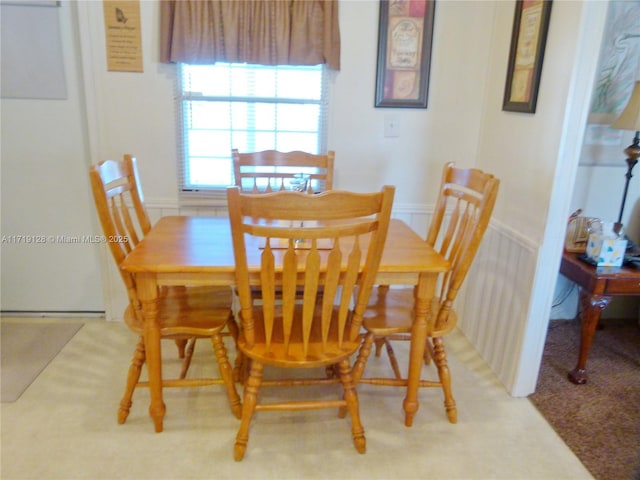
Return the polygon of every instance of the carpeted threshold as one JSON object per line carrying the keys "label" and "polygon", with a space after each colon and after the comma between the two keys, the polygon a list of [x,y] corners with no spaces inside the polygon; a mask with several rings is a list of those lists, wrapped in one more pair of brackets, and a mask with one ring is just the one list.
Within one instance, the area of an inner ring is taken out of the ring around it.
{"label": "carpeted threshold", "polygon": [[0,399],[3,403],[16,401],[83,325],[82,323],[18,323],[2,322],[0,331],[1,339],[1,349],[0,354],[1,368]]}
{"label": "carpeted threshold", "polygon": [[555,320],[550,322],[536,392],[529,397],[541,413],[597,480],[640,480],[640,327],[636,319],[626,320],[603,320],[601,329],[596,332],[587,363],[588,381],[585,385],[575,385],[567,379],[567,372],[575,367],[579,350],[580,324],[579,320]]}

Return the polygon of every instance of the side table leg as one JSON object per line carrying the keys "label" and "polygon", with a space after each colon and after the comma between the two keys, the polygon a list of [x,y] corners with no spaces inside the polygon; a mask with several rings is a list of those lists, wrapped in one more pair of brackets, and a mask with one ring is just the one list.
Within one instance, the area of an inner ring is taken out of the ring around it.
{"label": "side table leg", "polygon": [[583,310],[581,316],[581,328],[580,351],[577,366],[567,374],[570,381],[576,384],[586,384],[588,377],[586,369],[586,364],[590,348],[593,340],[594,334],[600,318],[601,313],[609,304],[611,300],[611,296],[604,296],[596,294],[590,294],[582,291],[580,296],[581,303]]}

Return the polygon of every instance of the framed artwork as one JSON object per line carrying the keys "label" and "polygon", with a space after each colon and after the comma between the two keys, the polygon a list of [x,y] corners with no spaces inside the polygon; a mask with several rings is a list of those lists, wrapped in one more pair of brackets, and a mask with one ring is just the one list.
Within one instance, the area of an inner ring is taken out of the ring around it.
{"label": "framed artwork", "polygon": [[517,0],[516,4],[503,105],[503,110],[516,112],[535,113],[540,79],[552,4],[552,0]]}
{"label": "framed artwork", "polygon": [[621,157],[620,153],[628,144],[633,133],[611,128],[610,126],[623,110],[632,91],[640,67],[640,1],[621,2],[608,2],[607,17],[599,55],[599,61],[585,134],[585,138],[579,164],[586,166],[619,166]]}
{"label": "framed artwork", "polygon": [[435,6],[435,0],[380,0],[377,69],[375,107],[394,107],[427,108],[427,101]]}

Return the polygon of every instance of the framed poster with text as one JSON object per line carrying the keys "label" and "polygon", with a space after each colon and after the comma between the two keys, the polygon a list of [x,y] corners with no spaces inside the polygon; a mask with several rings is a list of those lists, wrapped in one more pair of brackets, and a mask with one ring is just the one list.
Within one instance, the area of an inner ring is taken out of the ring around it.
{"label": "framed poster with text", "polygon": [[141,40],[140,4],[138,0],[103,0],[103,5],[106,41],[107,63],[108,71],[135,72],[143,72],[143,62]]}
{"label": "framed poster with text", "polygon": [[426,108],[428,91],[431,53],[435,7],[435,0],[380,0],[380,6],[375,107],[395,107]]}
{"label": "framed poster with text", "polygon": [[516,4],[511,43],[503,106],[504,111],[535,113],[547,34],[552,4],[552,0],[517,0]]}

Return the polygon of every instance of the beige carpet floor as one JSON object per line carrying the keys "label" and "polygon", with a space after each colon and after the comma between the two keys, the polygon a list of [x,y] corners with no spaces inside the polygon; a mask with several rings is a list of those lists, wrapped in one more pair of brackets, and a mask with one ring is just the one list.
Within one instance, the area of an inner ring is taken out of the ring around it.
{"label": "beige carpet floor", "polygon": [[2,402],[15,402],[51,361],[82,327],[82,323],[12,323],[2,322],[0,333],[1,340],[0,359],[1,370],[0,385],[0,398]]}
{"label": "beige carpet floor", "polygon": [[[402,390],[364,385],[358,386],[362,418],[367,438],[367,453],[359,456],[352,444],[348,419],[341,419],[333,409],[296,412],[258,412],[252,424],[248,452],[243,462],[234,462],[232,453],[239,422],[230,412],[224,389],[220,385],[190,389],[167,388],[164,395],[167,409],[163,433],[155,433],[148,413],[149,389],[136,390],[130,415],[125,425],[117,425],[116,416],[136,338],[124,324],[84,319],[85,324],[16,402],[1,404],[2,432],[0,456],[1,480],[213,480],[397,480],[503,480],[585,480],[593,478],[527,398],[512,398],[459,331],[447,337],[447,350],[459,415],[457,425],[447,422],[441,393],[434,388],[420,391],[420,409],[411,428],[404,427],[402,409]],[[210,341],[197,344],[189,376],[216,374]],[[174,344],[166,344],[163,369],[168,375],[181,370]],[[264,398],[298,396],[300,389],[271,389],[263,390]],[[386,358],[371,358],[368,367],[372,374],[390,372]],[[399,345],[396,354],[405,363],[409,346]],[[335,396],[334,388],[326,395]]]}

